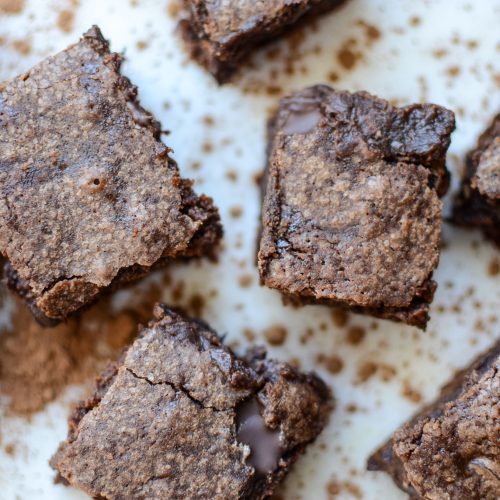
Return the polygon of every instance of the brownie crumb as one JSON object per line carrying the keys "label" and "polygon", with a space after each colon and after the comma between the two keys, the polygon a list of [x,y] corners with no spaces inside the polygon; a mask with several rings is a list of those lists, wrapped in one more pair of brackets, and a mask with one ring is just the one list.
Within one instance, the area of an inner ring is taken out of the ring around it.
{"label": "brownie crumb", "polygon": [[421,25],[422,20],[419,16],[415,15],[416,16],[411,16],[409,19],[408,24],[413,27],[417,27],[417,26]]}
{"label": "brownie crumb", "polygon": [[362,499],[363,497],[362,493],[359,487],[355,484],[350,481],[346,481],[340,482],[335,480],[331,480],[327,486],[327,491],[329,498],[336,498],[340,495],[344,498],[345,493],[357,499]]}
{"label": "brownie crumb", "polygon": [[268,328],[264,331],[264,335],[268,343],[272,345],[277,346],[282,345],[286,340],[288,332],[284,326],[276,324]]}
{"label": "brownie crumb", "polygon": [[361,59],[362,55],[356,47],[358,42],[352,38],[345,41],[337,53],[337,59],[340,65],[346,70],[352,70]]}
{"label": "brownie crumb", "polygon": [[19,54],[24,55],[28,55],[31,53],[32,49],[31,41],[28,39],[18,39],[20,40],[15,40],[12,42],[12,46]]}
{"label": "brownie crumb", "polygon": [[255,341],[256,337],[256,336],[255,332],[251,329],[250,328],[246,328],[243,330],[243,334],[248,341],[251,342]]}
{"label": "brownie crumb", "polygon": [[206,304],[205,299],[201,294],[195,293],[190,298],[188,304],[188,313],[194,317],[201,317]]}
{"label": "brownie crumb", "polygon": [[242,216],[243,212],[243,208],[241,206],[235,205],[237,206],[232,206],[230,209],[230,216],[234,219],[240,218]]}

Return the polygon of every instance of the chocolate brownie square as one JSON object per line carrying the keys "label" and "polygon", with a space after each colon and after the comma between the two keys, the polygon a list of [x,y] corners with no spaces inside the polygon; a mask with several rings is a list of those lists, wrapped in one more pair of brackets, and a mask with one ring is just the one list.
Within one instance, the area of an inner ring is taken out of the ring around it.
{"label": "chocolate brownie square", "polygon": [[485,236],[500,246],[500,113],[494,119],[490,126],[479,138],[477,147],[468,154],[466,166],[466,173],[461,190],[455,201],[453,220],[457,225],[475,227],[482,230]]}
{"label": "chocolate brownie square", "polygon": [[350,93],[335,90],[321,84],[282,98],[277,112],[270,122],[267,169],[263,181],[262,223],[258,264],[262,284],[279,290],[292,302],[329,304],[425,328],[436,285],[431,276],[439,261],[442,203],[439,197],[447,191],[448,183],[445,157],[455,125],[453,112],[433,104],[416,104],[399,108],[365,92]]}
{"label": "chocolate brownie square", "polygon": [[169,148],[160,141],[160,124],[138,103],[136,87],[120,74],[121,55],[110,53],[108,44],[97,27],[93,27],[75,44],[58,54],[43,61],[24,74],[0,86],[0,252],[8,261],[5,273],[9,286],[24,297],[39,320],[45,324],[52,324],[67,317],[111,287],[142,277],[152,269],[176,258],[212,256],[222,232],[218,213],[210,198],[195,195],[189,181],[180,178],[177,166],[169,156]]}
{"label": "chocolate brownie square", "polygon": [[368,461],[368,470],[384,470],[391,475],[398,486],[415,499],[443,499],[498,500],[500,491],[500,341],[490,351],[457,376],[443,391],[440,398],[403,427],[379,450]]}
{"label": "chocolate brownie square", "polygon": [[325,426],[332,404],[330,392],[321,380],[312,374],[302,374],[286,363],[266,360],[262,352],[253,351],[246,359],[238,358],[209,327],[198,321],[186,320],[164,306],[156,305],[154,320],[144,329],[119,363],[109,369],[99,380],[95,394],[77,408],[71,420],[68,439],[62,444],[51,462],[63,480],[94,497],[113,499],[123,498],[214,499],[261,499],[270,495],[308,443],[312,442]]}
{"label": "chocolate brownie square", "polygon": [[345,0],[187,0],[183,0],[190,17],[180,22],[180,29],[192,56],[197,60],[221,83],[226,82],[241,64],[243,59],[258,46],[277,37],[300,21],[309,20],[341,4]]}

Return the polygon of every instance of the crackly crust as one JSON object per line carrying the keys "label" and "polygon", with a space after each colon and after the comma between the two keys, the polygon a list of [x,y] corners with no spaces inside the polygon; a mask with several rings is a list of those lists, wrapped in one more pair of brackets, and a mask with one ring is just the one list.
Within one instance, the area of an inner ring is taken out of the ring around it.
{"label": "crackly crust", "polygon": [[382,100],[363,92],[351,94],[334,90],[326,86],[316,86],[284,98],[269,125],[268,161],[263,186],[262,230],[258,258],[261,283],[284,293],[288,300],[297,303],[324,303],[424,327],[428,320],[428,308],[436,287],[432,275],[439,259],[442,205],[439,196],[446,192],[448,184],[445,156],[454,126],[454,114],[439,106],[424,104],[397,108]]}
{"label": "crackly crust", "polygon": [[413,498],[418,499],[470,498],[491,500],[496,499],[500,484],[500,341],[489,352],[481,356],[467,368],[460,373],[443,389],[439,398],[418,414],[371,456],[368,462],[368,470],[384,471],[391,475],[396,484]]}
{"label": "crackly crust", "polygon": [[[287,364],[267,360],[261,355],[251,355],[246,359],[237,358],[204,323],[186,320],[164,306],[156,306],[154,320],[144,329],[120,362],[112,366],[98,381],[96,393],[77,408],[71,420],[68,438],[61,446],[51,462],[64,480],[93,496],[108,498],[138,497],[145,498],[226,498],[257,499],[269,496],[308,443],[314,440],[326,423],[331,406],[330,392],[318,377],[300,373]],[[251,447],[238,441],[237,427],[238,409],[242,403],[254,398],[259,402],[262,418],[267,428],[279,436],[281,455],[276,468],[266,474],[257,474],[249,459]]]}
{"label": "crackly crust", "polygon": [[221,83],[228,81],[251,51],[266,42],[276,38],[298,23],[307,21],[340,5],[345,0],[239,0],[235,1],[215,0],[183,0],[190,17],[181,21],[179,25],[181,32],[192,57],[197,60]]}
{"label": "crackly crust", "polygon": [[468,227],[476,227],[482,230],[485,236],[500,246],[500,113],[494,119],[486,131],[479,137],[477,147],[467,155],[466,172],[461,189],[455,200],[452,221],[458,225]]}
{"label": "crackly crust", "polygon": [[217,211],[208,197],[194,195],[190,182],[180,178],[176,163],[168,156],[169,150],[160,140],[160,124],[138,103],[136,87],[120,74],[121,55],[109,52],[109,46],[97,27],[92,27],[79,42],[60,53],[43,61],[24,74],[0,87],[0,192],[0,251],[9,261],[7,276],[9,286],[23,295],[41,322],[50,323],[63,319],[91,301],[109,287],[141,277],[151,269],[179,257],[213,256],[216,244],[221,236],[221,227]]}

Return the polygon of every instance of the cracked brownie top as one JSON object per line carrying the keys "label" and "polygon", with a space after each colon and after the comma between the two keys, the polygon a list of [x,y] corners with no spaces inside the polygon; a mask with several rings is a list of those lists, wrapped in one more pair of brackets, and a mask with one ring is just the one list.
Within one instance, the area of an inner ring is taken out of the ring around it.
{"label": "cracked brownie top", "polygon": [[98,28],[94,27],[86,33],[79,42],[60,53],[43,61],[21,76],[0,86],[0,253],[6,257],[33,303],[44,315],[53,318],[62,318],[90,300],[103,288],[107,287],[125,269],[140,266],[147,269],[161,259],[189,254],[193,243],[206,230],[207,220],[217,218],[210,199],[193,195],[189,182],[181,180],[176,164],[168,155],[169,150],[160,140],[160,125],[137,102],[137,89],[119,73],[122,56],[111,53]]}
{"label": "cracked brownie top", "polygon": [[95,395],[78,408],[70,424],[70,434],[53,459],[52,464],[66,481],[93,496],[108,498],[234,498],[262,498],[271,493],[302,449],[317,436],[325,424],[331,404],[329,390],[316,376],[300,374],[287,364],[270,361],[255,353],[247,359],[238,359],[208,327],[198,322],[185,320],[164,306],[156,306],[155,321],[142,331],[121,362],[101,378]]}
{"label": "cracked brownie top", "polygon": [[325,86],[316,86],[284,98],[275,117],[270,124],[269,151],[262,215],[262,234],[258,259],[263,284],[302,299],[324,300],[393,315],[397,319],[422,326],[427,322],[427,304],[432,298],[435,285],[430,279],[439,259],[442,204],[438,196],[447,190],[445,155],[454,126],[453,113],[439,106],[426,104],[395,108],[385,101],[363,92],[353,94],[337,91]]}

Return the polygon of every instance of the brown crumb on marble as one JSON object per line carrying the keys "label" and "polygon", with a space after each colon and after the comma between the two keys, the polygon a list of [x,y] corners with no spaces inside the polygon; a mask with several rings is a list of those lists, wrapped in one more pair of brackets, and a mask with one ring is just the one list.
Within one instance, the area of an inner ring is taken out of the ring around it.
{"label": "brown crumb on marble", "polygon": [[142,51],[148,48],[149,44],[150,43],[146,40],[139,40],[136,42],[136,46],[139,51]]}
{"label": "brown crumb on marble", "polygon": [[334,324],[336,326],[340,328],[345,326],[348,324],[349,320],[349,314],[346,310],[339,308],[332,310],[331,317]]}
{"label": "brown crumb on marble", "polygon": [[264,331],[264,335],[268,343],[272,345],[277,346],[282,345],[286,340],[288,332],[284,326],[276,324],[268,328]]}
{"label": "brown crumb on marble", "polygon": [[74,12],[67,10],[63,10],[59,12],[57,19],[57,27],[62,31],[66,33],[70,33],[73,29],[74,25]]}
{"label": "brown crumb on marble", "polygon": [[492,277],[494,277],[500,274],[500,260],[499,258],[495,256],[490,261],[488,265],[488,275]]}
{"label": "brown crumb on marble", "polygon": [[202,144],[202,151],[207,154],[212,153],[214,148],[213,144],[207,141],[203,143]]}
{"label": "brown crumb on marble", "polygon": [[14,443],[7,443],[4,447],[4,453],[12,457],[13,456],[16,454],[16,447]]}
{"label": "brown crumb on marble", "polygon": [[352,345],[356,345],[360,344],[363,340],[366,334],[365,329],[359,326],[354,326],[350,327],[347,333],[346,338],[347,342]]}
{"label": "brown crumb on marble", "polygon": [[413,388],[409,382],[410,381],[405,381],[403,382],[402,393],[401,391],[402,396],[414,403],[420,403],[422,400],[422,396],[420,392],[414,388]]}
{"label": "brown crumb on marble", "polygon": [[247,274],[240,275],[238,280],[240,287],[244,288],[248,288],[252,285],[253,281],[253,277],[252,275],[247,273]]}
{"label": "brown crumb on marble", "polygon": [[24,8],[25,4],[25,0],[0,0],[0,13],[7,14],[17,14],[21,13]]}
{"label": "brown crumb on marble", "polygon": [[348,403],[345,408],[348,413],[356,413],[358,410],[358,408],[356,404],[354,403]]}
{"label": "brown crumb on marble", "polygon": [[386,364],[380,364],[378,368],[380,377],[384,382],[388,382],[396,376],[397,372],[396,368],[394,366]]}
{"label": "brown crumb on marble", "polygon": [[363,28],[365,32],[365,36],[367,40],[368,45],[370,45],[374,42],[378,40],[382,37],[382,33],[379,28],[375,26],[370,24],[363,20],[359,20],[358,19],[357,24]]}
{"label": "brown crumb on marble", "polygon": [[238,175],[236,171],[231,169],[231,170],[226,171],[225,175],[228,180],[232,182],[236,182],[238,179]]}
{"label": "brown crumb on marble", "polygon": [[448,55],[448,50],[443,48],[439,48],[434,50],[433,50],[432,54],[434,58],[439,59],[441,59]]}

